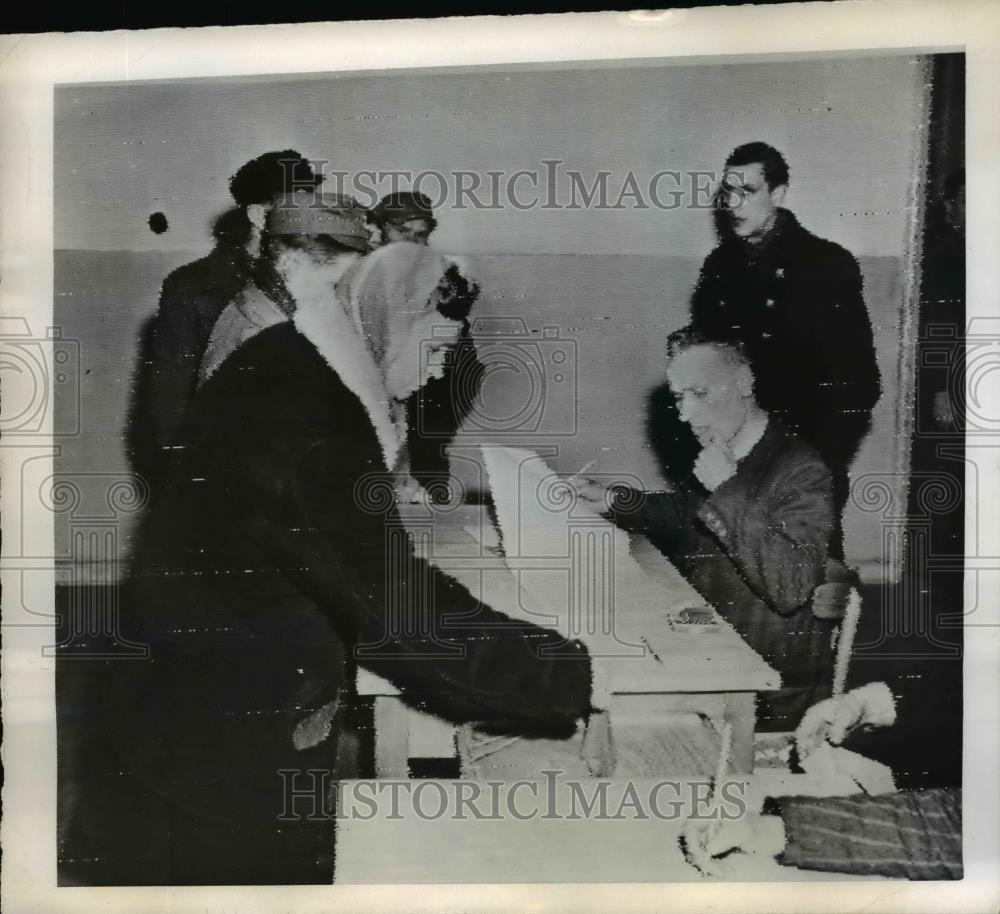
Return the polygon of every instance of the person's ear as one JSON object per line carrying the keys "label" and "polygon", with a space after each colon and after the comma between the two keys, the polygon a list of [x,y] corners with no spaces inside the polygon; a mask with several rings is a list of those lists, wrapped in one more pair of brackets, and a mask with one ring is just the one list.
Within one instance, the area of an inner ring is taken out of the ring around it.
{"label": "person's ear", "polygon": [[787,189],[787,184],[783,184],[775,187],[770,191],[770,197],[774,205],[777,207],[781,206],[784,200]]}
{"label": "person's ear", "polygon": [[259,231],[263,231],[267,216],[271,208],[271,204],[257,203],[247,205],[246,210],[247,217],[251,224]]}

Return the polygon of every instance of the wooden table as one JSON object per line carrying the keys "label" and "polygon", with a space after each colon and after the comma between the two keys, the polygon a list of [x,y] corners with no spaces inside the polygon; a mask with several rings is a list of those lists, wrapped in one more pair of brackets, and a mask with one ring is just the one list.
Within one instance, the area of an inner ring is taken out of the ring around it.
{"label": "wooden table", "polygon": [[[719,727],[724,720],[732,725],[731,770],[746,773],[752,772],[756,692],[779,688],[780,678],[713,609],[711,624],[681,623],[678,614],[680,607],[704,605],[704,600],[666,559],[643,538],[633,539],[631,553],[647,579],[643,590],[619,592],[613,621],[601,620],[613,627],[615,657],[605,661],[611,679],[611,717],[642,714],[651,717],[674,711],[693,711],[706,716]],[[527,607],[532,620],[547,625],[544,591],[550,579],[553,604],[559,601],[560,575],[565,571],[570,588],[579,588],[579,562],[574,563],[572,542],[565,556],[503,558],[487,513],[480,505],[445,509],[412,506],[402,513],[419,554],[463,584],[477,598],[497,610],[524,619]],[[375,696],[375,765],[379,778],[407,778],[409,758],[453,756],[454,726],[405,705],[391,682],[362,669],[357,677],[358,694]],[[594,540],[585,529],[578,532],[584,543]]]}

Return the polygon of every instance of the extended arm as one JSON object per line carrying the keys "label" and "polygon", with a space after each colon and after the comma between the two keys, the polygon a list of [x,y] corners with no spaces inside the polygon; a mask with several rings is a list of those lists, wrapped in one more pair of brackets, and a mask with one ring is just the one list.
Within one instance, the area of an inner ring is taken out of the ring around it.
{"label": "extended arm", "polygon": [[[351,444],[327,434],[297,455],[271,506],[263,505],[259,533],[292,582],[315,600],[336,624],[353,631],[358,662],[402,688],[438,700],[440,714],[471,719],[504,718],[542,724],[575,720],[590,711],[591,669],[587,651],[578,641],[567,642],[557,633],[511,619],[479,603],[462,586],[413,554],[412,544],[391,504],[373,505],[379,495],[374,489],[367,495],[354,485],[357,475],[345,462]],[[285,518],[276,524],[275,512]]]}

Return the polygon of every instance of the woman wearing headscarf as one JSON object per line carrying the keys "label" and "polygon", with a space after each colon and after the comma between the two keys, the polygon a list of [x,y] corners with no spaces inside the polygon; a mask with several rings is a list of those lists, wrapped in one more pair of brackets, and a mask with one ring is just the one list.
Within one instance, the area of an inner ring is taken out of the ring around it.
{"label": "woman wearing headscarf", "polygon": [[453,263],[422,244],[400,241],[383,246],[357,264],[343,279],[343,299],[384,375],[393,400],[393,415],[406,443],[395,468],[404,484],[403,489],[415,497],[421,486],[435,489],[436,496],[449,477],[446,450],[476,397],[483,372],[469,330],[467,314],[479,290],[459,277],[464,286],[456,287],[456,270]]}
{"label": "woman wearing headscarf", "polygon": [[414,556],[390,493],[378,483],[398,461],[401,445],[394,400],[419,379],[412,343],[437,319],[424,304],[396,314],[393,288],[415,301],[424,295],[413,274],[399,285],[375,277],[395,275],[396,253],[386,252],[359,288],[385,292],[381,299],[364,291],[346,308],[344,275],[367,249],[364,226],[349,205],[304,206],[289,200],[273,209],[253,290],[230,303],[216,326],[162,492],[142,530],[121,600],[122,637],[149,647],[147,661],[108,661],[94,740],[104,757],[87,781],[89,810],[78,811],[76,840],[63,863],[60,879],[88,884],[329,883],[333,877],[334,815],[324,804],[327,771],[337,778],[342,709],[351,704],[356,659],[435,712],[455,721],[502,719],[530,732],[571,723],[592,710],[591,660],[583,644],[485,608],[457,583]]}

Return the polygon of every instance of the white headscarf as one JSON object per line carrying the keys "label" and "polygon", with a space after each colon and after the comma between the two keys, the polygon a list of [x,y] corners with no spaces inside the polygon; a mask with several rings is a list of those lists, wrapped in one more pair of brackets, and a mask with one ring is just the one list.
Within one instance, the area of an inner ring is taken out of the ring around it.
{"label": "white headscarf", "polygon": [[435,290],[444,278],[449,266],[445,258],[422,245],[410,242],[396,242],[383,246],[362,260],[345,275],[339,287],[355,326],[362,335],[384,378],[388,377],[391,366],[398,357],[414,323],[436,310]]}
{"label": "white headscarf", "polygon": [[386,387],[386,373],[399,353],[414,321],[434,310],[433,293],[447,270],[448,261],[424,246],[406,242],[385,245],[352,266],[337,285],[336,298],[340,307],[331,306],[329,301],[298,302],[293,318],[296,328],[309,339],[345,384],[359,399],[367,410],[380,443],[387,468],[392,472],[405,471],[406,416],[402,405],[391,396]]}

